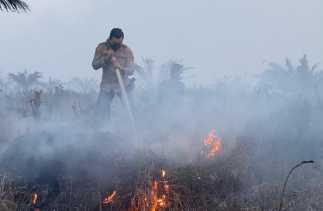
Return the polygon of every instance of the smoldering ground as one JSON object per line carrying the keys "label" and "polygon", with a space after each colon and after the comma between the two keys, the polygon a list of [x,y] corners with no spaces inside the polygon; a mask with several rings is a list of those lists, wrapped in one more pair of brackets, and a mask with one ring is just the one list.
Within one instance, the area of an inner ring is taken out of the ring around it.
{"label": "smoldering ground", "polygon": [[[7,89],[2,91],[1,98],[1,172],[11,175],[27,184],[50,184],[53,193],[61,194],[57,184],[58,178],[72,178],[77,188],[83,189],[88,182],[91,187],[99,187],[102,192],[117,189],[122,196],[134,193],[141,170],[148,166],[156,171],[161,168],[169,169],[170,174],[176,175],[175,181],[178,186],[190,186],[189,194],[185,195],[188,204],[198,200],[194,194],[204,194],[200,204],[191,205],[192,210],[207,209],[232,210],[232,204],[236,204],[238,210],[248,207],[264,207],[270,209],[276,208],[281,183],[291,166],[303,160],[314,160],[319,164],[322,159],[322,97],[322,72],[312,67],[305,56],[299,63],[272,64],[266,72],[255,79],[233,78],[223,80],[210,87],[185,87],[185,70],[183,80],[179,79],[173,81],[166,76],[158,79],[152,77],[149,71],[158,71],[158,68],[149,69],[144,65],[142,71],[137,73],[137,88],[135,92],[135,107],[133,111],[135,119],[135,129],[131,125],[127,111],[117,98],[112,106],[112,120],[108,123],[98,123],[93,113],[97,93],[91,89],[84,90],[61,87],[52,91],[44,80],[41,86],[44,92],[40,118],[34,118],[29,106],[28,94],[24,95],[15,89],[13,81],[7,81]],[[296,203],[289,206],[297,210],[319,207],[320,200],[309,197],[309,193],[321,193],[322,171],[320,167],[314,168],[307,166],[298,170],[292,179],[289,187],[293,192],[298,191],[297,196],[291,194],[286,197]],[[222,140],[223,147],[218,155],[210,160],[200,155],[204,145],[203,141],[211,129],[215,129]],[[305,202],[301,206],[296,200],[303,196]],[[164,66],[161,71],[167,71]],[[226,208],[222,202],[227,202]]]}

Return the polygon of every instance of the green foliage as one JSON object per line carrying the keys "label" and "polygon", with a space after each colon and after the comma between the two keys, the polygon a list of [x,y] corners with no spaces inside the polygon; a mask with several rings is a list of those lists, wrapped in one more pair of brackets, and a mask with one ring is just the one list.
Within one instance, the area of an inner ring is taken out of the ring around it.
{"label": "green foliage", "polygon": [[28,6],[24,1],[20,0],[0,0],[0,10],[13,11],[17,11],[21,10],[25,11],[29,10],[29,8]]}

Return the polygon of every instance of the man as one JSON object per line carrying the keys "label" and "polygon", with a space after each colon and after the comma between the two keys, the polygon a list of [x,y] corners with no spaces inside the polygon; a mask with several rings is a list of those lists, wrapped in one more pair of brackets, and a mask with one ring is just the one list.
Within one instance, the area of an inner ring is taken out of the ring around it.
{"label": "man", "polygon": [[105,42],[101,43],[97,46],[92,64],[93,68],[97,70],[101,68],[103,69],[102,77],[102,81],[100,87],[100,92],[97,103],[97,111],[99,111],[101,117],[105,117],[110,118],[111,103],[115,95],[118,95],[121,99],[121,91],[116,72],[117,70],[120,71],[122,77],[122,81],[126,89],[128,96],[130,96],[132,91],[134,87],[134,78],[132,78],[134,71],[134,57],[132,52],[130,48],[123,44],[124,34],[122,30],[118,28],[115,28],[111,30],[109,38]]}

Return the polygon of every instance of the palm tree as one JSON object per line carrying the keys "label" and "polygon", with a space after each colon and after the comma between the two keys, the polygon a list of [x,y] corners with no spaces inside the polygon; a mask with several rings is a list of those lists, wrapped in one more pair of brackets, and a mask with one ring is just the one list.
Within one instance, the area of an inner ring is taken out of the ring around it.
{"label": "palm tree", "polygon": [[48,93],[52,94],[56,92],[54,91],[58,89],[63,89],[63,82],[59,81],[61,80],[55,79],[54,79],[50,77],[47,83],[43,83],[42,85],[47,89]]}
{"label": "palm tree", "polygon": [[20,0],[0,0],[0,10],[13,11],[23,10],[24,11],[29,10],[29,8],[28,6],[24,1]]}
{"label": "palm tree", "polygon": [[308,92],[312,89],[318,84],[319,80],[320,71],[317,72],[318,64],[311,66],[308,61],[306,55],[300,59],[298,65],[294,66],[291,61],[287,58],[284,65],[279,64],[275,63],[270,63],[270,69],[264,72],[260,77],[260,88],[269,89],[274,92],[277,92],[282,94],[303,93],[308,90],[307,94],[313,92]]}
{"label": "palm tree", "polygon": [[14,73],[10,73],[9,75],[9,79],[13,80],[17,85],[21,87],[24,93],[27,93],[30,89],[34,85],[39,83],[39,79],[42,77],[40,72],[37,72],[29,73],[26,71],[22,72],[19,72],[15,74]]}
{"label": "palm tree", "polygon": [[143,64],[143,66],[139,66],[139,68],[136,68],[137,73],[144,79],[147,80],[152,80],[153,74],[155,63],[155,61],[153,59],[149,58],[142,58]]}
{"label": "palm tree", "polygon": [[168,79],[180,81],[182,80],[182,76],[185,71],[193,69],[192,67],[187,67],[182,64],[181,63],[174,60],[171,60],[161,66],[162,70],[164,73],[164,78],[165,76],[167,81]]}

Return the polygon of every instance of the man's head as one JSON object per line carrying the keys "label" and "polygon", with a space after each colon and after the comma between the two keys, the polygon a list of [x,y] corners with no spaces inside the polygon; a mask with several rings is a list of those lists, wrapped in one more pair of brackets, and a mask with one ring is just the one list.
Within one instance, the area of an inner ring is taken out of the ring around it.
{"label": "man's head", "polygon": [[119,49],[121,46],[124,38],[124,34],[122,30],[119,28],[115,28],[111,30],[109,38],[109,42],[111,46],[112,49],[115,50]]}

